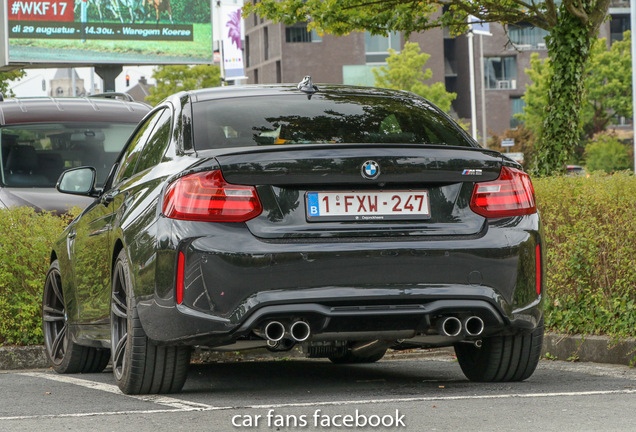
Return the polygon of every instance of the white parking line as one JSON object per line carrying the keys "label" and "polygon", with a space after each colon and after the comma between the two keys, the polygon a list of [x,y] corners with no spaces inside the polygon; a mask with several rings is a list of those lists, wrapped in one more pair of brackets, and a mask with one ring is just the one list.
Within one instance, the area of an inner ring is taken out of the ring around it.
{"label": "white parking line", "polygon": [[50,380],[71,384],[115,394],[121,395],[143,401],[170,407],[177,410],[187,411],[208,410],[215,408],[210,405],[186,401],[166,396],[152,395],[126,395],[121,392],[119,388],[115,385],[96,382],[86,380],[72,377],[67,375],[60,375],[48,373],[30,372],[17,373],[21,375],[39,378],[44,378]]}
{"label": "white parking line", "polygon": [[518,394],[487,395],[457,396],[439,396],[404,398],[378,399],[362,400],[339,401],[317,402],[261,405],[252,405],[235,408],[263,409],[297,407],[321,406],[342,405],[373,404],[386,403],[415,402],[430,401],[455,401],[462,400],[495,399],[528,398],[551,397],[592,396],[597,395],[622,394],[635,394],[636,390],[610,390],[606,391],[561,392],[557,393],[540,393]]}
{"label": "white parking line", "polygon": [[[124,415],[137,414],[169,413],[192,411],[195,411],[194,409],[190,410],[182,410],[167,409],[163,410],[151,410],[129,411],[100,412],[88,413],[72,413],[62,414],[40,415],[22,416],[0,417],[0,421],[21,420],[43,419],[62,418],[74,418],[98,416]],[[203,410],[196,410],[199,411]]]}
{"label": "white parking line", "polygon": [[403,398],[357,400],[272,404],[262,405],[228,406],[220,407],[163,396],[133,395],[124,395],[117,386],[108,384],[94,382],[62,375],[56,375],[47,373],[29,372],[23,372],[18,374],[32,377],[43,378],[90,388],[170,407],[171,409],[82,413],[23,416],[0,417],[0,421],[9,420],[19,420],[49,418],[82,417],[113,415],[145,414],[160,413],[169,413],[195,411],[213,411],[243,409],[264,409],[310,407],[321,406],[336,406],[393,403],[437,401],[453,401],[487,399],[538,398],[561,397],[572,397],[606,395],[627,395],[636,394],[636,390],[616,390],[569,392],[540,393],[487,395],[453,396],[435,396]]}

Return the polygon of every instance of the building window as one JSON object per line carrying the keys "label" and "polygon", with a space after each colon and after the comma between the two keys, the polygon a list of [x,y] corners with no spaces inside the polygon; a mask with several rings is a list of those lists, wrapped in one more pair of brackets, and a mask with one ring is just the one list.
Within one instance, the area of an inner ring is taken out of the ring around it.
{"label": "building window", "polygon": [[322,42],[322,39],[315,30],[308,31],[307,27],[307,23],[298,23],[291,26],[286,27],[286,42],[289,43],[318,42]]}
{"label": "building window", "polygon": [[276,61],[276,77],[277,83],[282,83],[282,74],[281,61]]}
{"label": "building window", "polygon": [[631,29],[630,16],[628,15],[612,15],[610,23],[610,35],[611,43],[623,40],[623,33]]}
{"label": "building window", "polygon": [[550,33],[548,31],[528,24],[521,24],[517,25],[508,25],[508,35],[513,45],[512,49],[522,50],[527,49],[546,49],[545,37]]}
{"label": "building window", "polygon": [[255,69],[254,72],[254,82],[255,84],[259,84],[259,78],[258,69]]}
{"label": "building window", "polygon": [[[256,27],[258,24],[258,17],[256,13],[253,14],[254,27]],[[253,4],[256,5],[259,1],[260,0],[253,0]]]}
{"label": "building window", "polygon": [[268,29],[266,26],[263,30],[263,36],[264,56],[264,60],[269,60],[269,42]]}
{"label": "building window", "polygon": [[512,56],[506,57],[488,57],[484,58],[484,67],[485,89],[516,89],[517,68],[516,57]]}
{"label": "building window", "polygon": [[250,52],[249,36],[245,36],[244,54],[245,58],[245,67],[249,67],[251,63]]}
{"label": "building window", "polygon": [[389,54],[388,49],[392,49],[399,53],[401,49],[401,36],[399,32],[391,32],[388,36],[372,35],[366,31],[365,36],[365,43],[366,63],[384,63]]}
{"label": "building window", "polygon": [[515,117],[515,114],[521,114],[525,111],[523,109],[526,105],[524,100],[520,97],[514,97],[510,99],[511,103],[511,110],[510,127],[515,128],[524,123]]}

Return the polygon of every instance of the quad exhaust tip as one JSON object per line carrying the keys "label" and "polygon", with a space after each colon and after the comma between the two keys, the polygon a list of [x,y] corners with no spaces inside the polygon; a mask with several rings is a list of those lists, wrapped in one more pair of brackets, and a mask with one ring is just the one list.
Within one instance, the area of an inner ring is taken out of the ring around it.
{"label": "quad exhaust tip", "polygon": [[311,333],[310,326],[304,321],[296,321],[291,325],[290,330],[290,334],[293,340],[297,342],[302,342],[308,339]]}
{"label": "quad exhaust tip", "polygon": [[283,339],[285,332],[285,326],[281,323],[277,321],[271,321],[266,324],[263,330],[263,333],[268,341],[277,342]]}
{"label": "quad exhaust tip", "polygon": [[483,332],[484,328],[484,322],[480,317],[476,316],[472,316],[467,318],[463,321],[463,325],[464,329],[466,335],[471,336],[478,336]]}
{"label": "quad exhaust tip", "polygon": [[462,330],[462,322],[458,318],[454,317],[444,317],[437,321],[437,330],[439,334],[450,337],[455,337],[459,335]]}

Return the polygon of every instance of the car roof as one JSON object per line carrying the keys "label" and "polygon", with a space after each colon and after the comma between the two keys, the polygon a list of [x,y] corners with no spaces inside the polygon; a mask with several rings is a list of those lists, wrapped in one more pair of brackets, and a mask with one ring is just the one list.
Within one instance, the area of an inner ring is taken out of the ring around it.
{"label": "car roof", "polygon": [[[313,93],[307,93],[302,91],[297,88],[297,84],[278,84],[276,85],[247,85],[218,87],[194,90],[186,92],[191,96],[193,102],[204,101],[214,99],[257,96],[271,96],[289,94],[304,94],[309,95]],[[417,96],[406,91],[372,87],[330,84],[324,84],[316,83],[317,90],[314,94],[347,95],[373,96],[396,97],[415,97]]]}
{"label": "car roof", "polygon": [[150,106],[144,103],[126,101],[117,99],[95,98],[41,98],[20,98],[6,99],[0,102],[0,126],[15,124],[36,123],[71,122],[92,122],[137,123],[151,110]]}

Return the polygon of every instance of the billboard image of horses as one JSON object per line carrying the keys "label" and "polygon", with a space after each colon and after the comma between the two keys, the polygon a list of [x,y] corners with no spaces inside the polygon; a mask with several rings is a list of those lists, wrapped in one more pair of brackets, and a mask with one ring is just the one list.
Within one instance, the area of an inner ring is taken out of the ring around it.
{"label": "billboard image of horses", "polygon": [[13,63],[48,64],[64,63],[93,64],[135,64],[212,63],[212,34],[210,0],[0,0],[7,1],[7,12],[9,51],[9,61]]}

